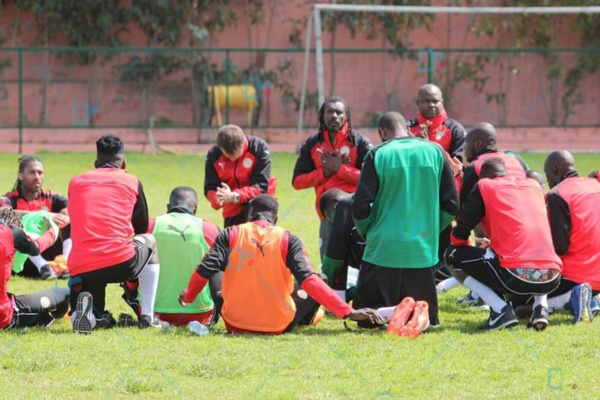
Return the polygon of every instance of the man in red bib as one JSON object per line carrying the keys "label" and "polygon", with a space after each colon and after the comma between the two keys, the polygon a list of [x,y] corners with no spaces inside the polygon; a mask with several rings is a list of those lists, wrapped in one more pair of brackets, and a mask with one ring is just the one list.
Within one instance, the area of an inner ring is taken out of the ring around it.
{"label": "man in red bib", "polygon": [[[222,316],[228,332],[248,333],[277,334],[288,332],[296,325],[316,324],[321,303],[339,317],[354,320],[367,320],[373,323],[383,323],[383,319],[375,310],[367,309],[355,310],[337,296],[313,270],[301,240],[289,232],[276,226],[278,202],[271,195],[259,195],[250,202],[249,222],[224,229],[217,237],[213,245],[191,277],[187,288],[178,296],[182,306],[193,301],[202,290],[212,275],[220,271],[224,271],[221,290],[223,301]],[[294,277],[299,285],[294,286]]]}
{"label": "man in red bib", "polygon": [[[502,158],[489,158],[481,167],[478,181],[467,198],[459,214],[451,235],[452,244],[446,252],[445,259],[454,276],[486,302],[491,308],[489,319],[478,329],[488,331],[511,327],[519,323],[512,307],[501,297],[506,294],[521,295],[535,295],[534,309],[528,325],[537,330],[544,330],[548,324],[548,306],[547,295],[559,286],[561,275],[561,262],[554,250],[541,187],[535,180],[529,178],[517,179],[509,175]],[[469,238],[471,230],[481,222],[488,237],[480,240],[484,243],[481,247],[470,246]]]}
{"label": "man in red bib", "polygon": [[543,166],[551,191],[545,196],[554,247],[563,262],[562,279],[560,284],[549,300],[550,309],[567,308],[574,314],[574,323],[584,320],[591,321],[593,317],[593,311],[599,311],[596,297],[600,292],[600,182],[596,179],[588,177],[579,177],[573,156],[567,150],[558,150],[549,154]]}

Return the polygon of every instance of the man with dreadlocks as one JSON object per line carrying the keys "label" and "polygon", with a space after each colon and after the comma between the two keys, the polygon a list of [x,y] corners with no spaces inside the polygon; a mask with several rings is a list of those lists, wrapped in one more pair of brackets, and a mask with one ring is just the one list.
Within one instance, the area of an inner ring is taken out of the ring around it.
{"label": "man with dreadlocks", "polygon": [[26,213],[45,211],[50,212],[53,220],[62,231],[56,243],[42,253],[35,256],[30,256],[24,265],[14,265],[15,272],[30,277],[40,277],[45,280],[55,276],[55,271],[47,264],[61,254],[67,259],[71,249],[70,228],[67,207],[68,201],[64,196],[42,188],[44,177],[44,165],[39,157],[32,155],[23,155],[19,160],[19,167],[17,179],[13,190],[5,194],[1,202],[6,203],[1,205],[8,205],[14,210],[16,214],[21,216]]}
{"label": "man with dreadlocks", "polygon": [[316,209],[321,222],[319,234],[320,241],[319,246],[321,258],[324,254],[333,224],[323,216],[319,208],[320,196],[329,189],[340,189],[348,193],[354,193],[357,186],[364,157],[372,146],[371,142],[365,137],[353,129],[351,121],[350,109],[346,101],[340,97],[332,97],[325,100],[318,112],[319,132],[310,137],[302,146],[293,173],[292,186],[297,190],[314,187],[316,198]]}
{"label": "man with dreadlocks", "polygon": [[144,329],[150,327],[167,328],[168,324],[155,317],[153,311],[158,283],[159,273],[158,258],[155,253],[156,241],[153,235],[147,233],[149,222],[147,204],[142,186],[137,177],[125,171],[124,145],[119,137],[107,133],[96,142],[97,152],[95,169],[75,176],[69,182],[69,212],[71,217],[73,248],[69,260],[72,319],[74,333],[90,334],[95,327],[112,327],[116,322],[104,308],[107,283],[119,283],[139,279],[142,304],[138,326]]}
{"label": "man with dreadlocks", "polygon": [[21,229],[18,215],[8,206],[3,206],[0,210],[0,329],[4,330],[12,328],[36,326],[48,326],[57,318],[62,318],[68,310],[69,299],[68,290],[55,288],[32,294],[16,296],[7,292],[7,285],[11,275],[13,259],[16,251],[35,256],[49,247],[55,242],[58,234],[58,228],[49,217],[45,217],[45,222],[48,228],[39,238],[34,241]]}

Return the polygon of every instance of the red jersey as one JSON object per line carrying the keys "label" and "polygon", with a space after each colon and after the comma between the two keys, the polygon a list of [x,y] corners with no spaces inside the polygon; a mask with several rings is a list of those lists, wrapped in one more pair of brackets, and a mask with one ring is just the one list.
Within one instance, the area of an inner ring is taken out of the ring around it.
{"label": "red jersey", "polygon": [[[349,193],[354,193],[359,180],[364,157],[372,146],[369,140],[357,132],[348,132],[348,125],[346,122],[342,128],[335,136],[334,143],[330,142],[328,131],[311,136],[303,145],[293,173],[293,186],[296,190],[314,187],[316,197],[316,209],[321,221],[324,217],[320,214],[319,201],[322,194],[327,190],[337,188]],[[325,177],[322,163],[320,158],[321,154],[330,153],[335,150],[339,151],[344,161],[339,170],[335,174]]]}
{"label": "red jersey", "polygon": [[[568,251],[560,256],[563,262],[563,277],[577,283],[589,283],[593,290],[600,291],[600,228],[600,182],[592,178],[572,177],[564,180],[554,188],[567,205],[570,218],[570,230],[568,242]],[[550,219],[554,218],[550,213]]]}
{"label": "red jersey", "polygon": [[27,201],[22,195],[20,189],[16,188],[3,196],[10,200],[10,205],[14,210],[31,211],[40,211],[40,210],[57,213],[68,207],[68,203],[66,198],[49,190],[41,189],[37,198],[31,201]]}
{"label": "red jersey", "polygon": [[561,262],[552,245],[552,236],[546,213],[543,191],[539,184],[532,179],[518,179],[506,176],[491,179],[485,178],[479,180],[478,185],[485,207],[485,214],[482,221],[491,242],[491,247],[498,256],[501,267],[509,269],[523,268],[538,269],[561,269]]}
{"label": "red jersey", "polygon": [[464,127],[457,121],[448,118],[445,110],[443,110],[435,117],[430,119],[425,117],[419,113],[418,118],[407,121],[407,127],[412,136],[421,137],[421,129],[420,124],[429,123],[427,138],[430,141],[437,143],[452,157],[463,157],[466,134]]}
{"label": "red jersey", "polygon": [[[69,204],[68,209],[71,221],[71,235],[73,247],[68,260],[69,274],[73,276],[118,264],[133,258],[135,254],[132,238],[134,231],[132,219],[142,217],[145,211],[145,225],[136,228],[135,233],[145,233],[148,227],[147,208],[144,200],[140,201],[143,194],[138,178],[124,170],[115,168],[98,168],[73,177],[69,184]],[[139,213],[137,209],[139,203],[143,203]]]}

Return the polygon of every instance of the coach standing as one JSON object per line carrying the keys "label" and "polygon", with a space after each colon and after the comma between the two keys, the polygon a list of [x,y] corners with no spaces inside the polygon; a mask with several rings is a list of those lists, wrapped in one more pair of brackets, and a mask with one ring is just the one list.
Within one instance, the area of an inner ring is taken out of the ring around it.
{"label": "coach standing", "polygon": [[319,209],[320,196],[328,189],[340,189],[348,193],[354,193],[360,176],[360,170],[365,156],[372,145],[368,139],[353,129],[350,116],[350,109],[346,101],[340,97],[332,97],[325,100],[318,112],[319,129],[317,133],[313,135],[303,144],[293,172],[292,186],[297,190],[314,187],[316,198],[316,210],[321,221],[319,233],[319,246],[321,258],[323,257],[332,228],[332,223],[323,217]]}
{"label": "coach standing", "polygon": [[[438,308],[433,269],[438,262],[439,233],[448,225],[459,210],[458,196],[451,166],[440,145],[408,135],[405,118],[397,112],[387,112],[379,119],[378,128],[381,137],[390,139],[370,150],[366,157],[355,196],[352,211],[357,230],[367,242],[361,266],[354,302],[355,307],[371,307],[375,308],[394,306],[407,296],[426,301],[429,305],[430,325],[438,325]],[[361,326],[368,327],[372,325],[362,321]]]}

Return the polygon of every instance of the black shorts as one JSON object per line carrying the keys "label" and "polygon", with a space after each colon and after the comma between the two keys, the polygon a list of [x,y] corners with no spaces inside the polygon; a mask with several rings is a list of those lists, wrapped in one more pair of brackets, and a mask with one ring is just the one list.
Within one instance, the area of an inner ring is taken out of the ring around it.
{"label": "black shorts", "polygon": [[[417,301],[421,300],[427,302],[429,306],[429,316],[431,325],[438,325],[438,303],[435,282],[435,267],[419,268],[391,268],[379,266],[363,261],[360,269],[356,291],[353,302],[353,309],[366,308],[374,308],[396,306],[406,297],[411,297]],[[361,321],[358,326],[365,327],[373,327],[374,325]]]}
{"label": "black shorts", "polygon": [[45,290],[40,292],[24,295],[13,296],[9,294],[9,296],[13,297],[15,308],[11,324],[3,329],[19,328],[38,326],[48,326],[56,319],[62,318],[67,312],[69,304],[69,293],[68,288],[58,287]]}
{"label": "black shorts", "polygon": [[93,311],[97,318],[102,318],[105,308],[105,291],[107,283],[119,283],[127,281],[135,280],[146,266],[154,252],[154,250],[150,248],[148,243],[143,236],[134,236],[133,240],[133,244],[135,251],[134,257],[121,263],[70,277],[69,284],[71,291],[71,297],[70,302],[71,308],[71,312],[75,310],[79,293],[84,292],[89,292],[93,298]]}
{"label": "black shorts", "polygon": [[451,268],[461,270],[467,275],[471,276],[478,281],[500,294],[529,295],[543,295],[552,293],[559,285],[562,277],[558,271],[553,272],[552,278],[544,281],[536,282],[522,279],[511,270],[501,266],[498,257],[490,247],[484,249],[471,246],[460,246],[456,247],[450,246],[446,255],[446,262]]}

